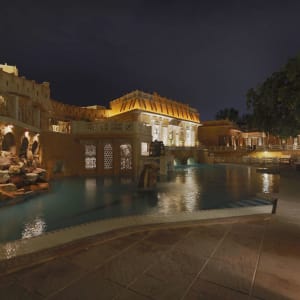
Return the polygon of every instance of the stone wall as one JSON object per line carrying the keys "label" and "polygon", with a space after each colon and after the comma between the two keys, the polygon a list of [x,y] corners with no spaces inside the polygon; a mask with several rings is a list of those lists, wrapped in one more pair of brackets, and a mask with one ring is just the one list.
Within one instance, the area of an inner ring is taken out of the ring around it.
{"label": "stone wall", "polygon": [[62,176],[68,176],[79,175],[84,173],[84,162],[82,158],[84,157],[84,147],[71,135],[64,134],[52,132],[43,132],[40,137],[41,147],[41,151],[42,167],[46,169],[50,178]]}

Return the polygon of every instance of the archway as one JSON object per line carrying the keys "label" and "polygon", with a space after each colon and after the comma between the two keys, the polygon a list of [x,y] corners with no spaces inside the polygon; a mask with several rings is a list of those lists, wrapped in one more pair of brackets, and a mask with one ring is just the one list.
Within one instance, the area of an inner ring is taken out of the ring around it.
{"label": "archway", "polygon": [[38,153],[39,148],[39,144],[38,141],[35,140],[32,145],[32,153],[33,155],[37,155]]}
{"label": "archway", "polygon": [[196,163],[195,158],[191,157],[190,156],[187,160],[187,165],[196,165]]}
{"label": "archway", "polygon": [[13,150],[15,146],[15,139],[14,135],[10,132],[9,132],[5,134],[2,141],[2,150],[5,151],[13,152]]}
{"label": "archway", "polygon": [[176,158],[174,160],[174,166],[181,166],[182,165],[180,159]]}
{"label": "archway", "polygon": [[19,155],[19,157],[22,157],[27,158],[27,152],[29,144],[29,141],[27,137],[23,137],[21,144]]}

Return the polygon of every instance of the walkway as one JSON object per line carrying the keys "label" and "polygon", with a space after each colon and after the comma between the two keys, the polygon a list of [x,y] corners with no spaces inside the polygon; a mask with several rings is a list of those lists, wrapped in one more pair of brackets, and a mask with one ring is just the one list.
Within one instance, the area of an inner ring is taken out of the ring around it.
{"label": "walkway", "polygon": [[0,299],[128,299],[132,300],[153,299],[287,299],[300,299],[300,174],[295,172],[282,175],[280,191],[280,198],[277,215],[224,219],[220,220],[195,222],[182,224],[141,227],[134,231],[122,230],[94,237],[55,249],[51,249],[37,254],[18,258],[5,265],[0,265],[1,273],[10,272],[0,278]]}

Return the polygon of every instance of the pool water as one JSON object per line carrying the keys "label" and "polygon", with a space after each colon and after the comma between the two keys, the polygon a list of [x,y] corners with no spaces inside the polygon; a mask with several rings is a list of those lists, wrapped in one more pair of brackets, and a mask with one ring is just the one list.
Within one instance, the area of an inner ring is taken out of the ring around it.
{"label": "pool water", "polygon": [[23,203],[12,206],[0,208],[0,243],[39,235],[45,232],[55,230],[96,220],[139,214],[167,214],[185,211],[187,212],[196,210],[218,208],[229,202],[251,199],[257,192],[278,192],[279,175],[256,173],[255,169],[251,167],[234,165],[199,165],[195,167],[186,167],[178,168],[168,177],[161,179],[153,191],[145,191],[138,189],[136,184],[129,178],[91,177],[75,177],[62,179],[51,182],[51,188],[50,192],[35,197]]}

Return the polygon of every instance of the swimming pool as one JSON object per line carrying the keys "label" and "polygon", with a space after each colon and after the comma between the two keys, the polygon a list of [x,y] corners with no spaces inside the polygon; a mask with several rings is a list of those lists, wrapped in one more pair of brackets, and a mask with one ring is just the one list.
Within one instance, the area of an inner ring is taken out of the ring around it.
{"label": "swimming pool", "polygon": [[251,199],[257,192],[277,192],[279,183],[279,175],[256,173],[255,168],[236,165],[200,165],[196,167],[186,167],[176,168],[172,175],[159,181],[156,188],[152,191],[146,191],[138,190],[136,184],[129,178],[89,177],[75,177],[56,180],[51,183],[51,191],[46,194],[40,195],[21,204],[0,208],[0,243],[40,235],[45,232],[51,231],[96,220],[139,214],[167,214],[185,211],[189,212],[204,209],[218,208],[229,202]]}

